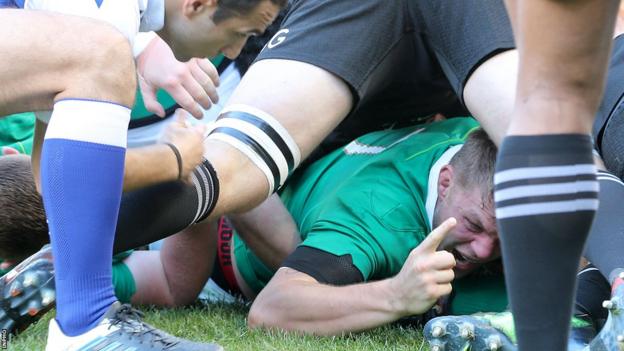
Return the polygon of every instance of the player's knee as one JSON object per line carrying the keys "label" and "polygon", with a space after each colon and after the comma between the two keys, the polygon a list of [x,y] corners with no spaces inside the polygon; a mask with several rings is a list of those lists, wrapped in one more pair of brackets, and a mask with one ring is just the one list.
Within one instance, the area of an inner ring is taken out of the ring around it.
{"label": "player's knee", "polygon": [[104,49],[94,54],[94,61],[91,72],[95,76],[94,80],[102,89],[106,89],[107,93],[112,94],[111,98],[115,99],[122,104],[129,106],[133,106],[136,87],[136,78],[135,67],[132,52],[128,40],[118,32],[112,28],[100,34],[103,38],[99,45]]}
{"label": "player's knee", "polygon": [[136,90],[136,75],[133,57],[129,42],[122,34],[113,27],[107,24],[101,23],[93,24],[87,37],[80,43],[74,44],[74,50],[67,59],[71,66],[68,73],[70,79],[67,83],[66,89],[57,98],[66,96],[105,100],[115,102],[127,106],[132,106],[134,102],[134,97]]}

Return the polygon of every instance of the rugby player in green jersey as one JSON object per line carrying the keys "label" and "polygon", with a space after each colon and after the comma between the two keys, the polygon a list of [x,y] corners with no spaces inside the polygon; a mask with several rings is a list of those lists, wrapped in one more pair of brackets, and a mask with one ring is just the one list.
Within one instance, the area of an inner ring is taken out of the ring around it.
{"label": "rugby player in green jersey", "polygon": [[[222,218],[217,223],[203,222],[165,240],[162,251],[137,251],[116,264],[124,269],[114,270],[117,295],[136,303],[176,306],[193,302],[209,275],[219,288],[254,301],[248,321],[252,327],[265,326],[321,334],[337,334],[375,327],[407,315],[423,313],[433,306],[426,317],[442,313],[458,315],[506,309],[507,301],[498,260],[485,264],[499,255],[491,203],[491,173],[495,149],[482,132],[475,132],[459,153],[458,148],[477,125],[470,119],[453,119],[443,122],[365,135],[313,164],[289,183],[279,197],[275,195],[250,213]],[[457,346],[470,342],[477,346],[485,343],[492,334],[505,342],[507,336],[489,324],[505,328],[511,319],[503,314],[480,318],[446,320],[448,331],[433,339],[433,347],[438,341]],[[577,305],[595,319],[602,300],[609,297],[609,285],[595,268],[582,271]],[[589,332],[576,345],[591,339],[595,333],[586,321],[575,320],[575,331]],[[466,334],[470,339],[463,338],[459,326],[468,321],[482,334]],[[451,296],[440,299],[454,277]],[[435,250],[444,249],[453,254],[454,268],[451,274],[450,254]],[[451,215],[459,222],[456,226],[445,221]],[[595,308],[587,304],[588,299],[600,301]],[[424,335],[431,337],[431,324]],[[383,306],[397,309],[384,311]],[[22,169],[14,164],[9,169]]]}
{"label": "rugby player in green jersey", "polygon": [[[316,162],[289,182],[281,194],[282,204],[276,196],[249,213],[230,217],[238,232],[224,219],[199,224],[178,235],[168,238],[160,252],[135,252],[124,261],[135,279],[131,302],[167,305],[192,303],[210,275],[224,289],[252,299],[264,288],[253,304],[249,320],[251,326],[272,326],[320,334],[335,334],[366,329],[391,322],[405,316],[426,313],[441,297],[450,294],[452,279],[466,275],[500,256],[491,200],[491,188],[496,148],[482,131],[468,135],[479,127],[472,118],[458,118],[437,123],[368,134]],[[471,300],[453,308],[469,312],[503,309],[506,304],[501,275],[487,277],[481,304]],[[463,284],[464,291],[476,288],[476,284]],[[463,303],[459,291],[454,302]],[[284,205],[295,220],[288,218]]]}

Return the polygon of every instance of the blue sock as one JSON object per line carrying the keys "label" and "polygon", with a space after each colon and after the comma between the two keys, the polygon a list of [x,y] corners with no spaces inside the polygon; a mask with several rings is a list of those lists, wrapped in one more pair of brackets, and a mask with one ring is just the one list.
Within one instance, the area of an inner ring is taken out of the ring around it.
{"label": "blue sock", "polygon": [[79,335],[93,328],[116,299],[112,285],[112,247],[122,189],[127,128],[130,112],[129,108],[105,102],[77,100],[63,100],[56,103],[45,137],[41,160],[41,181],[44,204],[48,220],[55,263],[57,298],[57,322],[67,336]]}

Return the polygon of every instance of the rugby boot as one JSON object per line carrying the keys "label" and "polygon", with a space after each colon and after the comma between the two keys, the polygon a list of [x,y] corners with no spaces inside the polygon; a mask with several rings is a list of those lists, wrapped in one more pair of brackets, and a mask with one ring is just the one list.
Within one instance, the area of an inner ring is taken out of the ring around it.
{"label": "rugby boot", "polygon": [[[425,338],[429,341],[432,351],[446,351],[483,350],[494,351],[502,350],[506,351],[517,350],[517,342],[513,320],[512,312],[502,312],[500,313],[482,313],[466,316],[440,317],[430,321],[425,328]],[[596,336],[596,332],[591,321],[574,316],[571,323],[572,327],[568,344],[568,351],[578,351],[585,350],[592,339]]]}
{"label": "rugby boot", "polygon": [[129,305],[123,305],[116,301],[110,308],[96,327],[81,335],[72,337],[64,335],[54,318],[50,321],[46,351],[98,351],[103,350],[162,351],[224,351],[221,346],[211,343],[199,343],[175,337],[153,327],[142,321],[143,314]]}
{"label": "rugby boot", "polygon": [[513,342],[506,334],[490,325],[488,320],[469,315],[463,316],[445,316],[432,319],[425,326],[423,333],[430,346],[430,351],[466,351],[470,350],[477,351],[508,351],[517,350]]}
{"label": "rugby boot", "polygon": [[[571,320],[571,328],[568,340],[568,351],[579,351],[584,350],[596,335],[596,330],[589,317],[583,316],[573,316]],[[514,345],[517,345],[517,340],[514,327],[513,316],[509,310],[505,312],[497,313],[484,313],[473,315],[477,318],[487,321],[491,326],[500,331],[510,339]]]}
{"label": "rugby boot", "polygon": [[54,306],[55,300],[54,270],[50,245],[46,245],[39,251],[22,262],[0,278],[0,327],[10,333],[15,334],[20,332],[33,323]]}
{"label": "rugby boot", "polygon": [[588,349],[592,351],[624,351],[624,270],[618,270],[612,273],[610,279],[612,286],[611,299],[603,302],[603,307],[609,311],[606,323],[598,334],[590,344]]}

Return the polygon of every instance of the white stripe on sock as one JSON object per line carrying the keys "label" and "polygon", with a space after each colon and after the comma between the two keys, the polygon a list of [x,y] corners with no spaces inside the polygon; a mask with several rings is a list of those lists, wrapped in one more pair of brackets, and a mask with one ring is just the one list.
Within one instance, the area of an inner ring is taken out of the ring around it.
{"label": "white stripe on sock", "polygon": [[496,217],[499,219],[535,215],[571,212],[587,210],[597,210],[599,201],[596,199],[577,199],[575,200],[552,202],[534,203],[508,206],[496,209]]}
{"label": "white stripe on sock", "polygon": [[498,172],[494,175],[494,183],[497,185],[504,182],[527,179],[544,178],[560,177],[587,174],[596,174],[596,167],[592,164],[579,164],[575,165],[557,166],[535,167],[516,168]]}
{"label": "white stripe on sock", "polygon": [[597,176],[597,179],[600,180],[606,180],[615,182],[621,185],[624,185],[624,181],[623,183],[622,180],[615,176],[609,173],[601,172],[599,172]]}
{"label": "white stripe on sock", "polygon": [[578,182],[556,183],[552,184],[530,185],[525,185],[513,187],[495,191],[495,201],[503,201],[511,199],[539,196],[568,194],[572,194],[580,192],[599,192],[599,185],[597,181],[576,181]]}

